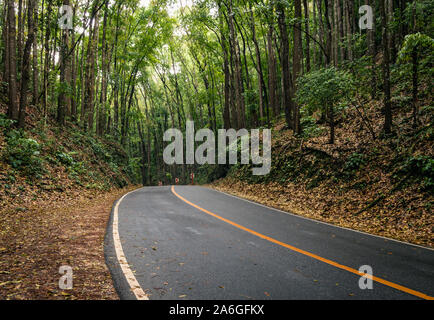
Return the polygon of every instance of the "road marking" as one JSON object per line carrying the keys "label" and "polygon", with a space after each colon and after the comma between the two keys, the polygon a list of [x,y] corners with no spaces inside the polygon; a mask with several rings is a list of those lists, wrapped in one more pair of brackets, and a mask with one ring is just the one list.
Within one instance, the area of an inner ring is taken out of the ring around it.
{"label": "road marking", "polygon": [[177,193],[174,186],[172,186],[171,190],[174,195],[178,198],[184,202],[197,209],[203,212],[229,224],[237,228],[247,232],[268,241],[286,248],[325,263],[331,265],[335,267],[372,280],[395,289],[418,297],[423,299],[430,300],[434,300],[434,297],[425,294],[377,277],[370,275],[362,273],[357,270],[338,263],[301,249],[295,247],[262,234],[238,224],[200,207],[184,198]]}
{"label": "road marking", "polygon": [[266,208],[270,210],[285,214],[294,217],[313,222],[319,224],[323,224],[332,227],[346,230],[361,234],[386,240],[387,241],[394,242],[417,248],[423,249],[425,250],[434,251],[434,248],[425,247],[423,246],[395,239],[368,233],[358,230],[340,226],[329,223],[322,221],[288,212],[272,207],[267,206],[263,204],[246,199],[242,198],[238,196],[227,193],[213,188],[207,187],[208,190],[214,191],[236,199],[240,200],[259,206]]}
{"label": "road marking", "polygon": [[[120,204],[126,196],[133,192],[130,192],[122,197],[117,203],[114,208],[113,223],[113,237],[116,254],[119,263],[127,281],[133,293],[138,300],[149,300],[149,297],[145,293],[138,282],[133,273],[128,263],[124,253],[120,239],[118,227],[118,209]],[[132,191],[134,192],[138,190]]]}

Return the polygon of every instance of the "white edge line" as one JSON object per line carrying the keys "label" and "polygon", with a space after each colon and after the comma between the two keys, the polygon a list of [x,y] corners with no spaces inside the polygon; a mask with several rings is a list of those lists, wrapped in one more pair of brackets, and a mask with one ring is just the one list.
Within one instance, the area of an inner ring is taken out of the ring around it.
{"label": "white edge line", "polygon": [[434,251],[434,249],[427,247],[402,241],[373,234],[345,227],[340,226],[314,219],[306,217],[289,212],[284,211],[276,208],[271,207],[246,199],[224,192],[210,187],[204,187],[206,188],[237,199],[241,200],[263,207],[282,213],[298,218],[311,221],[317,223],[324,224],[333,227],[362,234],[373,237],[380,238],[386,240],[403,244],[427,250]]}
{"label": "white edge line", "polygon": [[149,297],[145,293],[138,282],[128,263],[124,253],[120,239],[118,227],[118,209],[120,204],[127,195],[142,189],[138,189],[128,193],[123,196],[117,203],[114,208],[113,221],[113,235],[114,245],[116,253],[117,258],[120,265],[123,273],[131,289],[137,300],[149,300]]}

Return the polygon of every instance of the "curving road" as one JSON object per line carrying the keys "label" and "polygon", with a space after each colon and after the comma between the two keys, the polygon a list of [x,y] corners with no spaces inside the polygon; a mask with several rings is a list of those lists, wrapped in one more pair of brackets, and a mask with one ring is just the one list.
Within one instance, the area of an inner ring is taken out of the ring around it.
{"label": "curving road", "polygon": [[[434,295],[434,251],[428,249],[325,224],[279,211],[206,188],[191,186],[178,186],[140,189],[125,196],[115,204],[105,240],[106,260],[112,274],[115,286],[121,299],[182,300],[229,300],[343,299],[431,299]],[[373,271],[373,288],[362,290],[359,286],[359,267],[369,265]]]}

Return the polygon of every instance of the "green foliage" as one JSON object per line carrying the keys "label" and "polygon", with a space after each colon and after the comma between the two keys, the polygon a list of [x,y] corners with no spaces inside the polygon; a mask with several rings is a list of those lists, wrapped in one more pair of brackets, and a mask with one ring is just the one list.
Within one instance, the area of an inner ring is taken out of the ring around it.
{"label": "green foliage", "polygon": [[7,130],[11,128],[14,122],[13,120],[7,118],[6,115],[2,114],[0,114],[0,129],[2,129],[6,132]]}
{"label": "green foliage", "polygon": [[422,33],[418,33],[412,34],[406,36],[401,49],[398,54],[398,73],[401,83],[404,78],[407,84],[413,72],[413,67],[415,65],[418,76],[425,77],[430,81],[434,75],[434,39]]}
{"label": "green foliage", "polygon": [[298,89],[296,95],[297,102],[304,106],[311,113],[312,113],[318,110],[325,112],[331,107],[335,106],[342,99],[350,96],[354,89],[352,76],[347,71],[342,71],[332,67],[311,72],[299,78],[298,83]]}
{"label": "green foliage", "polygon": [[355,153],[353,153],[347,160],[347,161],[344,166],[344,171],[351,173],[355,173],[358,170],[364,165],[366,164],[365,154]]}
{"label": "green foliage", "polygon": [[13,130],[8,133],[6,138],[7,144],[6,148],[3,154],[3,158],[15,169],[19,170],[31,178],[40,178],[44,170],[42,157],[40,156],[41,146],[37,141],[31,138],[27,138],[25,134],[21,131]]}
{"label": "green foliage", "polygon": [[320,127],[317,125],[317,121],[311,116],[306,115],[308,116],[302,116],[301,121],[301,126],[303,130],[302,134],[304,138],[318,137],[322,134],[324,130]]}
{"label": "green foliage", "polygon": [[[418,0],[416,1],[409,1],[404,11],[404,16],[406,21],[412,30],[426,30],[427,34],[434,34],[434,26],[432,17],[434,13],[434,2],[431,0]],[[403,21],[400,22],[403,23]]]}
{"label": "green foliage", "polygon": [[416,157],[411,157],[406,160],[401,170],[402,173],[410,175],[414,177],[422,180],[422,185],[425,190],[431,190],[431,193],[434,188],[434,159],[429,156],[418,156]]}
{"label": "green foliage", "polygon": [[410,62],[412,54],[416,50],[418,55],[423,58],[423,60],[428,62],[432,64],[434,57],[434,39],[424,34],[420,33],[416,33],[414,34],[410,34],[406,36],[403,44],[401,49],[399,53],[399,60],[397,61],[404,62]]}
{"label": "green foliage", "polygon": [[74,159],[70,153],[67,153],[61,152],[57,154],[57,158],[63,165],[68,166],[68,167],[74,165],[72,164],[76,164],[75,163]]}

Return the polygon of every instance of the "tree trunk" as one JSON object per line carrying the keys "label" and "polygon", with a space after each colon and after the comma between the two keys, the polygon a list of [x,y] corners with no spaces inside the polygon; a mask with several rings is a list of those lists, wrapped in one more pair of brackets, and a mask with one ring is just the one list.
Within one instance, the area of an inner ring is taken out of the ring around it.
{"label": "tree trunk", "polygon": [[[306,48],[306,73],[310,72],[311,68],[310,49],[310,40],[309,36],[305,36]],[[304,17],[305,25],[304,23],[305,32],[309,33],[310,35],[309,24],[309,9],[307,0],[303,0],[304,10]],[[295,3],[296,7],[297,5],[297,0]],[[301,36],[301,30],[300,32],[300,38]]]}
{"label": "tree trunk", "polygon": [[391,134],[392,121],[391,100],[390,75],[389,41],[388,22],[386,8],[386,0],[380,0],[380,10],[382,18],[382,31],[383,53],[383,76],[384,98],[383,102],[384,104],[384,110],[385,118],[384,127],[384,131],[386,135]]}
{"label": "tree trunk", "polygon": [[[397,58],[397,51],[395,41],[396,33],[393,27],[389,32],[389,46],[391,57],[390,57],[392,65],[396,60]],[[388,0],[387,9],[388,23],[390,24],[394,22],[394,7],[393,0]]]}
{"label": "tree trunk", "polygon": [[108,52],[108,47],[106,38],[106,34],[108,15],[107,3],[106,6],[103,21],[103,32],[101,48],[101,68],[102,72],[101,81],[101,85],[99,113],[97,129],[97,134],[101,137],[104,133],[106,119],[106,115],[107,109],[106,111],[107,93],[107,75],[108,63],[107,58]]}
{"label": "tree trunk", "polygon": [[[330,51],[328,37],[328,33],[326,34],[324,29],[324,25],[323,16],[324,16],[322,6],[322,0],[315,0],[317,4],[318,11],[319,37],[319,41],[321,45],[324,45],[324,40],[327,39],[326,41],[325,48],[326,46],[327,55],[325,56],[325,65],[328,66],[330,57]],[[321,62],[324,61],[323,59],[323,55],[321,55]],[[327,14],[324,20],[328,21]]]}
{"label": "tree trunk", "polygon": [[[75,49],[72,55],[71,72],[71,84],[72,88],[71,107],[71,119],[73,122],[77,122],[77,106],[78,98],[77,77],[77,68],[79,65],[79,58],[78,49]],[[72,38],[71,43],[75,44],[75,31],[73,27],[72,34]],[[73,15],[75,18],[76,8],[74,5],[73,11]]]}
{"label": "tree trunk", "polygon": [[22,60],[23,62],[22,68],[21,89],[19,111],[19,117],[18,128],[24,128],[25,124],[25,120],[27,103],[27,95],[28,87],[30,76],[30,57],[32,46],[34,42],[35,33],[34,14],[34,9],[36,0],[28,0],[28,34],[28,38],[26,42]]}
{"label": "tree trunk", "polygon": [[328,54],[327,53],[326,60],[326,66],[328,67],[333,63],[334,65],[335,61],[335,58],[333,46],[333,40],[334,42],[333,35],[332,25],[333,23],[333,11],[332,0],[324,0],[325,4],[325,9],[326,31],[326,50]]}
{"label": "tree trunk", "polygon": [[43,87],[43,104],[44,124],[48,114],[48,88],[50,61],[50,50],[49,43],[51,30],[50,27],[52,7],[52,0],[48,0],[48,6],[46,14],[46,26],[44,44],[45,57],[44,58],[44,64]]}
{"label": "tree trunk", "polygon": [[224,80],[224,107],[223,114],[224,128],[228,131],[231,127],[230,104],[230,97],[231,93],[230,82],[231,78],[229,64],[229,58],[227,48],[227,40],[224,34],[223,28],[221,8],[219,6],[219,12],[220,16],[219,18],[220,22],[221,36],[221,45],[224,59],[223,63],[224,75],[225,79]]}
{"label": "tree trunk", "polygon": [[229,0],[229,10],[228,17],[229,27],[231,38],[230,45],[232,52],[232,56],[234,69],[234,86],[236,99],[235,103],[237,111],[237,129],[246,128],[245,115],[245,103],[243,93],[243,88],[242,73],[240,61],[240,55],[237,36],[234,25],[234,17],[233,4],[233,0]]}
{"label": "tree trunk", "polygon": [[289,43],[287,26],[286,19],[285,9],[284,5],[279,1],[276,8],[278,17],[278,23],[280,31],[281,45],[281,60],[283,95],[283,102],[286,120],[287,124],[290,129],[294,129],[293,118],[293,106],[291,96],[291,76],[289,66]]}
{"label": "tree trunk", "polygon": [[94,123],[95,91],[95,72],[96,66],[95,57],[97,49],[97,43],[99,27],[98,19],[98,14],[96,14],[94,18],[94,25],[89,34],[91,35],[89,41],[88,46],[88,50],[86,68],[86,76],[84,109],[85,111],[85,119],[83,119],[86,123],[86,128],[88,132],[92,132]]}
{"label": "tree trunk", "polygon": [[347,57],[349,61],[353,61],[352,40],[352,34],[351,25],[352,17],[352,13],[350,10],[350,1],[352,0],[346,0],[343,2],[344,10],[344,19],[345,31],[344,29],[346,41]]}
{"label": "tree trunk", "polygon": [[[377,87],[376,60],[375,62],[376,57],[376,53],[375,32],[375,24],[373,24],[373,29],[371,30],[367,30],[368,49],[371,60],[371,95],[372,99],[375,99],[377,95]],[[372,5],[372,0],[365,0],[365,4],[370,5]],[[375,16],[374,19],[375,21]]]}
{"label": "tree trunk", "polygon": [[[303,48],[302,45],[301,22],[302,17],[301,4],[301,0],[294,0],[295,12],[295,19],[297,19],[296,24],[294,28],[294,42],[293,65],[293,78],[294,90],[296,90],[296,85],[298,78],[302,72],[302,67],[301,65]],[[294,123],[293,128],[295,133],[299,134],[301,133],[300,122],[300,112],[298,104],[293,103],[294,107]]]}
{"label": "tree trunk", "polygon": [[[70,96],[69,92],[70,82],[70,74],[69,35],[70,30],[66,29],[61,29],[62,38],[61,42],[60,61],[60,90],[58,98],[58,102],[57,121],[61,126],[65,125],[65,121],[66,115],[70,109]],[[63,5],[69,5],[69,0],[63,0]]]}
{"label": "tree trunk", "polygon": [[17,97],[17,66],[16,45],[15,8],[15,0],[7,0],[8,10],[8,44],[7,48],[8,52],[8,69],[9,73],[8,80],[8,97],[9,97],[8,114],[9,119],[18,120],[19,113]]}
{"label": "tree trunk", "polygon": [[273,117],[276,118],[280,115],[280,109],[277,100],[276,90],[277,86],[277,70],[275,53],[273,43],[274,33],[274,29],[271,23],[270,25],[267,38],[268,54],[268,80],[269,102],[269,106],[273,113]]}
{"label": "tree trunk", "polygon": [[35,4],[34,17],[34,27],[35,31],[34,32],[35,34],[33,38],[33,47],[32,45],[33,53],[33,76],[32,80],[33,90],[32,96],[33,94],[33,104],[34,106],[38,105],[39,98],[38,95],[38,86],[39,82],[38,67],[38,53],[37,42],[38,20],[38,3],[36,0]]}
{"label": "tree trunk", "polygon": [[413,117],[413,122],[415,128],[418,124],[418,108],[417,104],[418,96],[418,52],[416,46],[413,50],[412,55],[412,82],[413,86],[412,95]]}
{"label": "tree trunk", "polygon": [[[261,54],[258,42],[256,36],[256,31],[254,15],[251,9],[251,23],[252,39],[254,43],[255,47],[256,58],[257,70],[258,80],[259,102],[259,125],[262,125],[264,117],[265,104],[264,99],[266,95],[264,94],[265,84],[262,67]],[[251,5],[250,3],[250,8],[252,8]]]}

